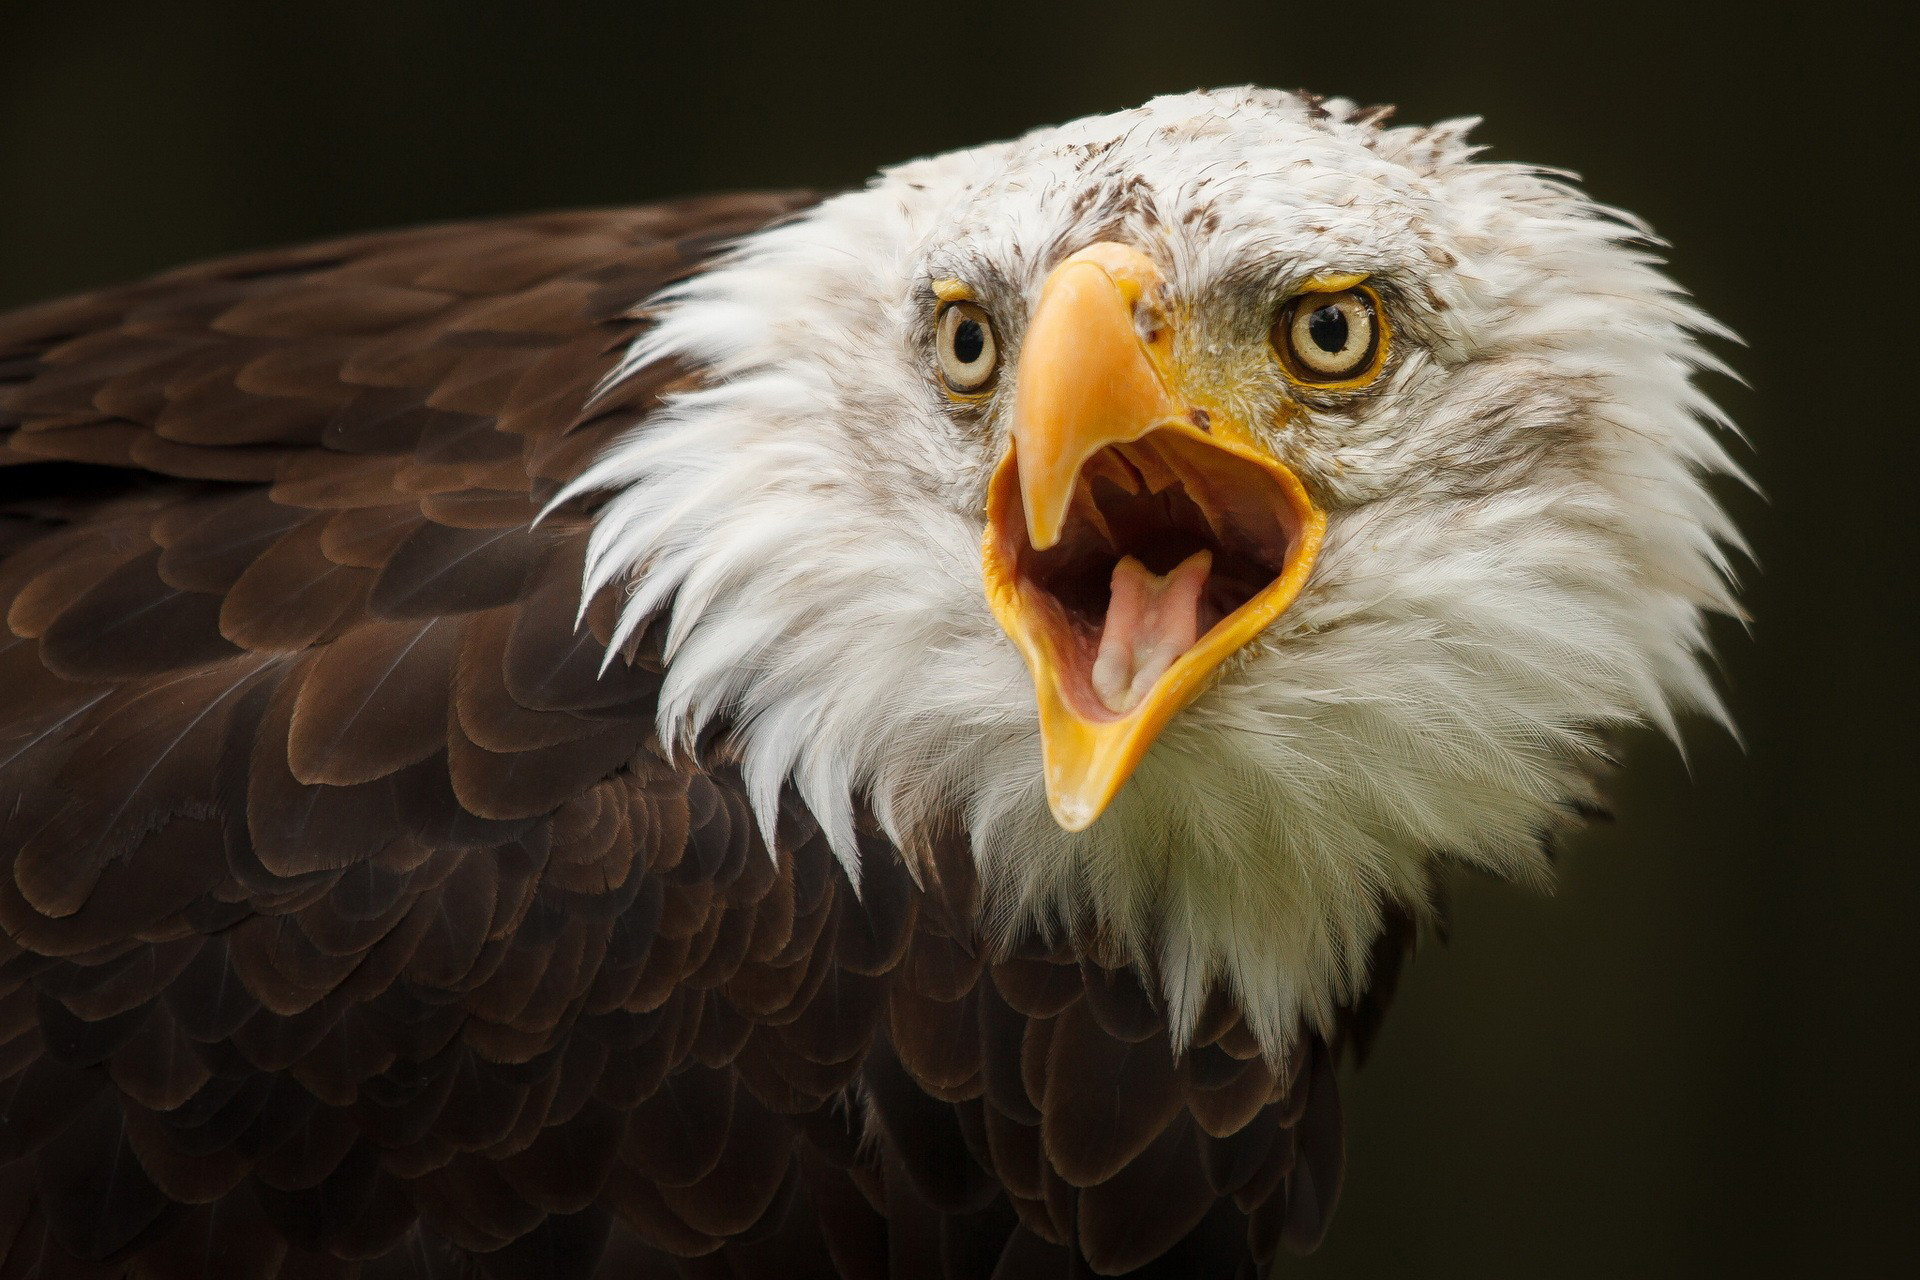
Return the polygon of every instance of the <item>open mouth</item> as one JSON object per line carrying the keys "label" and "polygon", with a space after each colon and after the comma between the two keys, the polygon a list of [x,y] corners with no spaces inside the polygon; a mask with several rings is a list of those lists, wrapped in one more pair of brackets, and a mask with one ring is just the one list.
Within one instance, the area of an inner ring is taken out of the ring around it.
{"label": "open mouth", "polygon": [[1159,305],[1160,271],[1141,251],[1113,241],[1081,249],[1050,272],[1028,326],[1017,366],[1008,446],[988,485],[982,553],[983,583],[989,606],[1032,673],[1048,803],[1061,828],[1079,832],[1097,820],[1173,718],[1202,694],[1226,661],[1274,622],[1299,595],[1314,567],[1327,519],[1299,478],[1250,425],[1229,409],[1197,405],[1180,392],[1182,364],[1169,316]]}
{"label": "open mouth", "polygon": [[1135,441],[1104,446],[1083,463],[1057,543],[1041,550],[1032,546],[1017,487],[1009,495],[1013,509],[995,522],[1004,542],[1000,549],[1032,626],[1050,651],[1063,699],[1083,720],[1114,721],[1133,713],[1174,665],[1280,581],[1303,531],[1298,507],[1279,479],[1265,467],[1176,429],[1161,428]]}

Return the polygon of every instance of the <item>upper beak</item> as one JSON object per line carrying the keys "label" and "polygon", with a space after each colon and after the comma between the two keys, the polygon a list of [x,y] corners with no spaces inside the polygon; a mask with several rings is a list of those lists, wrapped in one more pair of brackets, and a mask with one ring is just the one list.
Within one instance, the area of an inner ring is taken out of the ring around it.
{"label": "upper beak", "polygon": [[990,482],[983,566],[990,607],[1027,662],[1035,682],[1049,804],[1062,827],[1081,831],[1100,816],[1172,717],[1202,693],[1224,661],[1280,616],[1305,584],[1324,534],[1325,518],[1295,474],[1260,445],[1247,425],[1188,403],[1179,387],[1217,380],[1212,371],[1179,368],[1171,322],[1154,310],[1161,275],[1146,255],[1128,246],[1104,242],[1075,253],[1049,274],[1028,328],[1017,368],[1011,445]]}

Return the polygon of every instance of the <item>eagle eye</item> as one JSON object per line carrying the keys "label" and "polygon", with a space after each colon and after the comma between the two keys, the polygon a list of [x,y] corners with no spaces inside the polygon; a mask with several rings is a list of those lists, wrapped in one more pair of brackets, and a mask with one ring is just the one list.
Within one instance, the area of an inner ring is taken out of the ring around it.
{"label": "eagle eye", "polygon": [[985,390],[996,373],[998,361],[997,346],[990,318],[984,309],[972,302],[960,301],[945,306],[939,315],[937,344],[942,377],[950,390],[960,394],[977,394]]}
{"label": "eagle eye", "polygon": [[1271,333],[1271,342],[1289,374],[1298,382],[1320,385],[1358,382],[1377,372],[1383,352],[1383,326],[1376,297],[1370,289],[1355,287],[1336,291],[1301,293],[1282,308]]}

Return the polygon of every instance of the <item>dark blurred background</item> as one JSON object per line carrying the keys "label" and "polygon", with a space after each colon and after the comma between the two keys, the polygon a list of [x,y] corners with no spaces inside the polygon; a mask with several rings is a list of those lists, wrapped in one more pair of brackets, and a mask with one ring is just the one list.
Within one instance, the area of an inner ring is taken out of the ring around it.
{"label": "dark blurred background", "polygon": [[1280,1273],[1305,1277],[1865,1275],[1913,1263],[1920,1180],[1915,1048],[1916,768],[1912,627],[1915,555],[1912,282],[1911,112],[1895,27],[1837,5],[1803,7],[1792,21],[1746,5],[1619,0],[1602,7],[1185,0],[1081,5],[958,0],[863,6],[347,0],[295,5],[243,0],[0,0],[0,306],[114,281],[211,254],[365,228],[541,208],[621,203],[715,188],[852,185],[878,165],[1196,86],[1254,81],[1399,104],[1401,121],[1479,114],[1492,155],[1577,169],[1600,199],[1640,212],[1673,243],[1674,274],[1750,344],[1723,352],[1752,383],[1712,388],[1748,433],[1760,495],[1726,493],[1758,556],[1744,588],[1754,623],[1718,628],[1727,690],[1746,743],[1693,724],[1683,757],[1650,735],[1633,742],[1613,824],[1576,842],[1554,899],[1466,878],[1453,885],[1453,942],[1422,952],[1371,1061],[1347,1089],[1352,1157],[1344,1204],[1326,1248]]}

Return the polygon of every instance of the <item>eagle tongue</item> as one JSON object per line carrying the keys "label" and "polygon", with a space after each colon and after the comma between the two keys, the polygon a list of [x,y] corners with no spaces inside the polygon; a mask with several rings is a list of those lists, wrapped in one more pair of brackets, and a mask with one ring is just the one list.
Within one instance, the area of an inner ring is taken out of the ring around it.
{"label": "eagle tongue", "polygon": [[1139,705],[1158,678],[1197,641],[1199,626],[1199,605],[1211,568],[1211,552],[1200,549],[1164,576],[1156,576],[1131,554],[1120,559],[1112,571],[1110,601],[1090,679],[1095,693],[1109,710],[1122,715]]}

